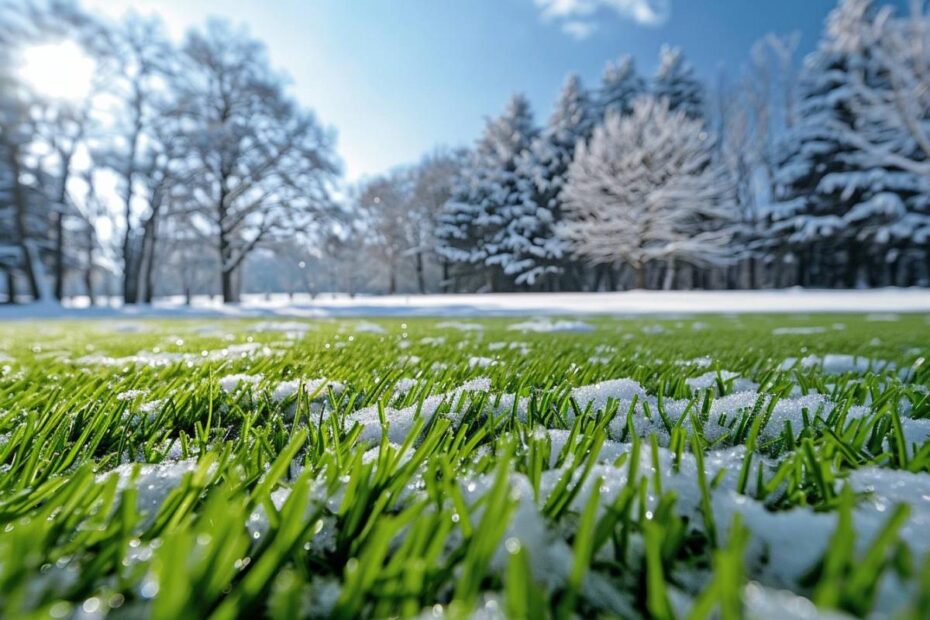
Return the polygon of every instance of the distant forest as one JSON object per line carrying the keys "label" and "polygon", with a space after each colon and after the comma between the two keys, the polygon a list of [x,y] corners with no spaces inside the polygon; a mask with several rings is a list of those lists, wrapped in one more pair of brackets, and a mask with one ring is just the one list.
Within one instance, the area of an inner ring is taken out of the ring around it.
{"label": "distant forest", "polygon": [[[264,44],[224,22],[213,21],[173,42],[157,20],[132,16],[116,24],[96,17],[62,0],[23,8],[3,7],[0,17],[0,300],[17,301],[107,296],[141,304],[161,295],[217,294],[234,303],[243,291],[388,293],[829,287],[927,286],[930,282],[930,15],[920,2],[906,15],[867,0],[842,0],[830,14],[814,52],[799,59],[797,34],[769,34],[755,45],[740,71],[705,84],[679,48],[663,47],[655,74],[643,77],[630,56],[608,64],[598,85],[587,86],[570,74],[545,122],[539,123],[525,96],[516,93],[469,148],[438,148],[420,161],[347,187],[341,181],[334,132],[288,94],[284,78],[269,65]],[[94,86],[80,101],[50,98],[30,87],[14,70],[22,49],[66,37],[97,63]]]}

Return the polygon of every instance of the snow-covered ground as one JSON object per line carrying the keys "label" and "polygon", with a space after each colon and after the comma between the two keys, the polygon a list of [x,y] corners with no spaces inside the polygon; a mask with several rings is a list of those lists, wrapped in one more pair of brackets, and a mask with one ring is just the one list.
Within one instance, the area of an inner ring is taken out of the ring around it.
{"label": "snow-covered ground", "polygon": [[197,297],[191,306],[185,306],[181,298],[164,298],[149,306],[121,307],[115,304],[90,308],[80,299],[71,301],[63,307],[56,304],[37,304],[0,307],[0,320],[11,319],[139,317],[260,317],[277,316],[314,318],[352,316],[462,316],[571,315],[596,314],[631,315],[710,313],[805,313],[836,312],[895,313],[930,312],[930,289],[908,288],[886,288],[867,290],[815,290],[793,289],[750,291],[635,291],[612,293],[552,293],[370,296],[322,295],[312,299],[306,295],[245,295],[241,304],[223,305],[217,298]]}

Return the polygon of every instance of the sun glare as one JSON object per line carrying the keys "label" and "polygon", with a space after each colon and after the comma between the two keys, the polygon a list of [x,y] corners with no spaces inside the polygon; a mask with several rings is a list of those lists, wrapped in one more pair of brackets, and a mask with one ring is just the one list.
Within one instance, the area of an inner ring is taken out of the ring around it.
{"label": "sun glare", "polygon": [[39,94],[54,98],[73,101],[81,99],[88,94],[96,67],[94,61],[73,41],[35,45],[24,50],[19,74],[24,81]]}

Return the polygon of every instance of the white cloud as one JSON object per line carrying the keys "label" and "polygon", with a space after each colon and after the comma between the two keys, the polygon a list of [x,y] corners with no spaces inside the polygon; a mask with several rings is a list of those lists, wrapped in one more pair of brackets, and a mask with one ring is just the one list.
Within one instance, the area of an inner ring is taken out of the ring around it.
{"label": "white cloud", "polygon": [[591,21],[575,20],[570,20],[562,23],[561,27],[563,31],[570,36],[578,40],[583,40],[589,37],[597,28],[597,24]]}
{"label": "white cloud", "polygon": [[563,22],[563,31],[577,38],[584,38],[590,35],[595,26],[591,18],[601,10],[611,11],[623,18],[631,20],[641,25],[657,26],[666,22],[670,14],[671,0],[533,0],[544,18]]}

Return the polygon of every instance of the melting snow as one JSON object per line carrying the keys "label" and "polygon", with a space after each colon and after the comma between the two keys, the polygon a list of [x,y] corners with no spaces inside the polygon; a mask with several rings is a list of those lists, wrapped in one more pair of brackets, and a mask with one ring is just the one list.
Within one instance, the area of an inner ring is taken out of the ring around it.
{"label": "melting snow", "polygon": [[[97,476],[97,481],[102,482],[112,476],[116,476],[120,479],[117,484],[119,489],[126,489],[131,483],[137,488],[139,509],[149,512],[150,516],[155,514],[164,500],[178,485],[185,476],[197,468],[197,462],[192,459],[182,461],[168,461],[156,464],[145,464],[129,463],[121,465],[111,471]],[[133,482],[133,473],[138,467],[138,476]]]}
{"label": "melting snow", "polygon": [[895,369],[896,365],[889,361],[845,354],[827,354],[824,356],[810,355],[800,359],[792,357],[786,358],[780,366],[780,370],[791,370],[797,365],[803,369],[819,367],[826,374],[840,374],[848,372],[863,372]]}
{"label": "melting snow", "polygon": [[739,377],[738,373],[725,370],[718,371],[709,371],[697,377],[686,379],[685,383],[695,391],[705,389],[716,386],[718,377],[724,382]]}
{"label": "melting snow", "polygon": [[322,400],[328,397],[328,390],[332,390],[334,394],[338,396],[344,391],[345,387],[343,384],[335,381],[330,381],[324,378],[317,379],[284,381],[277,384],[272,393],[272,399],[275,401],[282,401],[298,393],[302,386],[305,394],[314,395],[314,400]]}
{"label": "melting snow", "polygon": [[367,321],[358,322],[354,327],[354,331],[358,333],[362,333],[381,334],[386,333],[386,330],[379,324]]}
{"label": "melting snow", "polygon": [[775,335],[809,335],[823,333],[827,331],[826,327],[818,326],[808,326],[804,327],[781,327],[773,329],[772,332]]}
{"label": "melting snow", "polygon": [[251,331],[260,333],[265,332],[303,333],[310,331],[313,327],[308,323],[293,321],[270,321],[258,323],[251,328]]}
{"label": "melting snow", "polygon": [[241,384],[246,384],[254,386],[258,384],[262,379],[264,375],[258,374],[253,375],[247,374],[234,374],[224,376],[219,379],[219,383],[222,390],[228,393],[235,391],[239,386]]}
{"label": "melting snow", "polygon": [[474,368],[476,367],[481,368],[485,368],[497,364],[497,361],[491,358],[484,357],[478,356],[473,356],[468,359],[468,366]]}
{"label": "melting snow", "polygon": [[528,321],[512,324],[507,328],[510,330],[528,332],[538,332],[542,333],[557,332],[587,332],[594,331],[594,327],[587,323],[580,321],[572,321],[562,320],[554,321],[547,319],[535,319]]}
{"label": "melting snow", "polygon": [[879,322],[894,322],[900,319],[899,315],[891,313],[874,313],[866,316],[866,321]]}
{"label": "melting snow", "polygon": [[134,355],[122,357],[115,357],[98,354],[87,355],[77,359],[76,364],[83,365],[123,366],[134,365],[139,365],[156,367],[167,366],[177,363],[185,362],[189,365],[197,364],[207,361],[219,361],[229,359],[273,355],[276,351],[260,343],[251,342],[232,345],[218,350],[204,351],[200,354],[153,351],[141,351]]}
{"label": "melting snow", "polygon": [[[455,403],[464,393],[486,391],[490,389],[490,379],[484,378],[476,378],[451,391],[427,397],[421,402],[402,409],[385,408],[384,413],[388,426],[388,437],[390,441],[402,444],[412,428],[416,418],[421,417],[427,421],[433,417],[444,402]],[[359,422],[362,426],[360,441],[379,442],[382,435],[382,429],[377,406],[371,406],[352,413],[347,419],[347,423]]]}
{"label": "melting snow", "polygon": [[476,323],[470,323],[458,321],[445,321],[436,324],[436,328],[443,329],[452,329],[460,331],[481,331],[484,329],[483,325]]}
{"label": "melting snow", "polygon": [[148,393],[148,390],[142,389],[133,389],[120,392],[116,396],[117,401],[124,401],[133,400]]}

